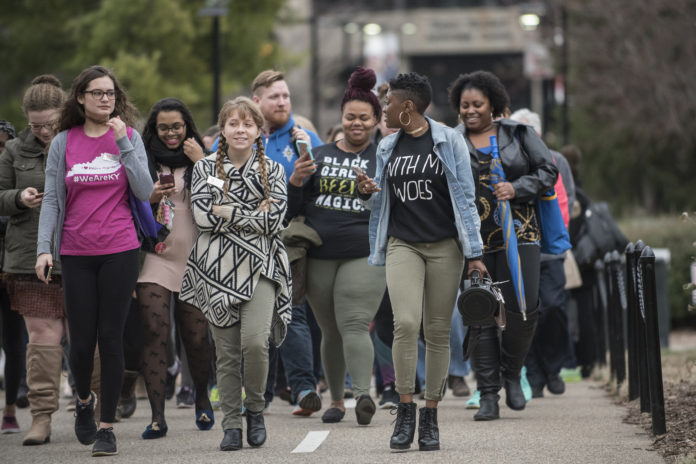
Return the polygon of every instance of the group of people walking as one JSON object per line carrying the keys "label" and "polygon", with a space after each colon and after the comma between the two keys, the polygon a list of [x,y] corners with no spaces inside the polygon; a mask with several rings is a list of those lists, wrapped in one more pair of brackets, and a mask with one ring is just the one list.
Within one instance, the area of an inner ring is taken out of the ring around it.
{"label": "group of people walking", "polygon": [[[393,313],[392,374],[398,401],[390,448],[404,451],[412,446],[418,418],[418,446],[423,452],[440,449],[437,411],[449,374],[451,321],[461,282],[475,270],[501,283],[507,322],[503,331],[496,325],[469,328],[468,344],[481,402],[475,420],[497,420],[500,388],[506,390],[506,403],[512,410],[524,409],[526,401],[519,382],[543,304],[539,298],[541,229],[534,202],[557,183],[558,170],[550,152],[532,127],[503,117],[509,106],[508,95],[497,77],[485,70],[459,76],[449,88],[450,102],[462,124],[450,129],[427,115],[433,91],[427,77],[411,72],[392,78],[383,102],[374,91],[376,73],[361,66],[351,75],[340,106],[342,137],[323,145],[316,133],[298,125],[291,113],[290,92],[282,72],[262,71],[252,83],[252,98],[238,97],[223,104],[218,117],[219,136],[208,151],[184,102],[166,97],[152,106],[141,136],[135,128],[138,114],[114,75],[107,67],[91,66],[76,77],[67,96],[54,76],[38,76],[24,95],[23,109],[29,123],[0,155],[0,215],[10,216],[5,239],[4,279],[12,310],[22,315],[28,329],[27,376],[32,423],[24,445],[47,444],[51,435],[51,414],[57,410],[64,332],[69,340],[69,364],[76,386],[75,434],[82,444],[93,444],[93,456],[117,454],[114,430],[119,399],[128,398],[139,372],[144,376],[152,416],[141,437],[153,440],[167,436],[165,405],[168,364],[166,351],[172,324],[183,341],[195,393],[195,427],[210,430],[216,419],[207,391],[212,369],[217,380],[224,433],[221,450],[242,449],[245,416],[247,444],[255,448],[267,441],[263,413],[272,396],[277,363],[282,363],[296,415],[307,416],[322,409],[313,362],[310,311],[321,330],[321,361],[331,400],[321,419],[329,424],[345,419],[344,385],[348,374],[356,400],[356,423],[368,426],[378,408],[369,391],[376,355],[369,327],[379,313]],[[511,280],[497,203],[511,203],[526,298],[526,314],[521,313]],[[424,407],[418,410],[414,400],[420,331],[425,341]],[[491,182],[492,136],[496,136],[506,181]],[[17,375],[7,377],[5,420],[13,421]],[[137,204],[144,204],[157,233],[147,234]],[[99,409],[96,414],[93,370],[99,368]],[[2,319],[16,317],[12,311],[4,311]]]}

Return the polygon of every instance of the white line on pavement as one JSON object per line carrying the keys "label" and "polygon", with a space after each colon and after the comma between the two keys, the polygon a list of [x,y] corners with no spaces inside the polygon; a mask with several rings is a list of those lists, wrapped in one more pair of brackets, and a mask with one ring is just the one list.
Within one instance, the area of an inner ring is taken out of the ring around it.
{"label": "white line on pavement", "polygon": [[310,431],[302,441],[291,453],[309,453],[313,452],[317,449],[330,433],[329,431]]}

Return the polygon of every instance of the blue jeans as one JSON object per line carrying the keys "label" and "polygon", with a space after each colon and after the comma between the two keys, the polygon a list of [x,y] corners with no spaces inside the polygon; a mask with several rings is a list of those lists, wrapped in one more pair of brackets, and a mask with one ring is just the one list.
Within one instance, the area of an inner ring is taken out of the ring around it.
{"label": "blue jeans", "polygon": [[286,374],[287,382],[291,389],[292,402],[296,401],[298,393],[308,389],[315,390],[318,379],[315,377],[314,370],[312,339],[311,332],[307,320],[307,313],[308,309],[306,305],[292,307],[292,322],[288,325],[286,338],[280,348],[280,354]]}
{"label": "blue jeans", "polygon": [[566,312],[566,306],[565,275],[563,265],[563,259],[555,259],[540,262],[540,273],[539,296],[541,308],[538,324],[532,345],[526,359],[527,375],[529,383],[534,386],[542,387],[547,383],[547,378],[558,375],[564,362],[567,358],[570,345],[569,339],[568,320]]}
{"label": "blue jeans", "polygon": [[470,361],[464,359],[463,344],[464,339],[468,330],[468,326],[464,326],[459,310],[455,307],[451,320],[450,343],[450,364],[448,374],[452,376],[465,377],[470,373]]}

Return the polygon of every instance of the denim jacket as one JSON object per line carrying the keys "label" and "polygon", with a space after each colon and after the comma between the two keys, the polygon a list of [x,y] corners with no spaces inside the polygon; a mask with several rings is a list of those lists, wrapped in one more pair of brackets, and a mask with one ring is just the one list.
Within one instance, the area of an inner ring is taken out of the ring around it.
{"label": "denim jacket", "polygon": [[[431,129],[434,144],[433,152],[440,160],[444,168],[453,208],[458,236],[464,256],[469,258],[482,256],[482,240],[480,234],[480,220],[475,202],[476,198],[476,189],[470,165],[469,151],[461,134],[452,129],[426,117]],[[385,169],[394,148],[402,134],[403,129],[380,140],[377,151],[376,175],[374,181],[381,190],[365,201],[367,207],[371,209],[369,228],[370,250],[369,263],[373,265],[384,265],[386,260],[387,234],[391,208]]]}

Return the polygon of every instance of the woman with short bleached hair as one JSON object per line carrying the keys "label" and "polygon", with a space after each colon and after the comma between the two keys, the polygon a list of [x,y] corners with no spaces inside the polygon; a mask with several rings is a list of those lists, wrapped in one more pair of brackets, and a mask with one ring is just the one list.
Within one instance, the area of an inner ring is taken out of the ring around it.
{"label": "woman with short bleached hair", "polygon": [[415,432],[416,405],[413,400],[417,360],[417,344],[422,321],[426,344],[426,374],[425,407],[420,409],[418,448],[424,452],[440,449],[437,409],[447,377],[450,356],[449,345],[451,316],[466,259],[469,273],[475,269],[486,272],[481,260],[482,244],[479,232],[480,223],[475,207],[475,186],[469,162],[469,153],[460,134],[424,115],[432,97],[432,89],[427,78],[416,73],[400,74],[391,80],[384,110],[387,127],[396,128],[397,132],[382,139],[377,150],[377,173],[374,179],[363,173],[358,176],[358,191],[371,208],[370,229],[370,264],[386,266],[386,279],[394,315],[394,332],[393,353],[397,392],[400,396],[395,427],[390,443],[391,449],[402,450],[410,448]]}

